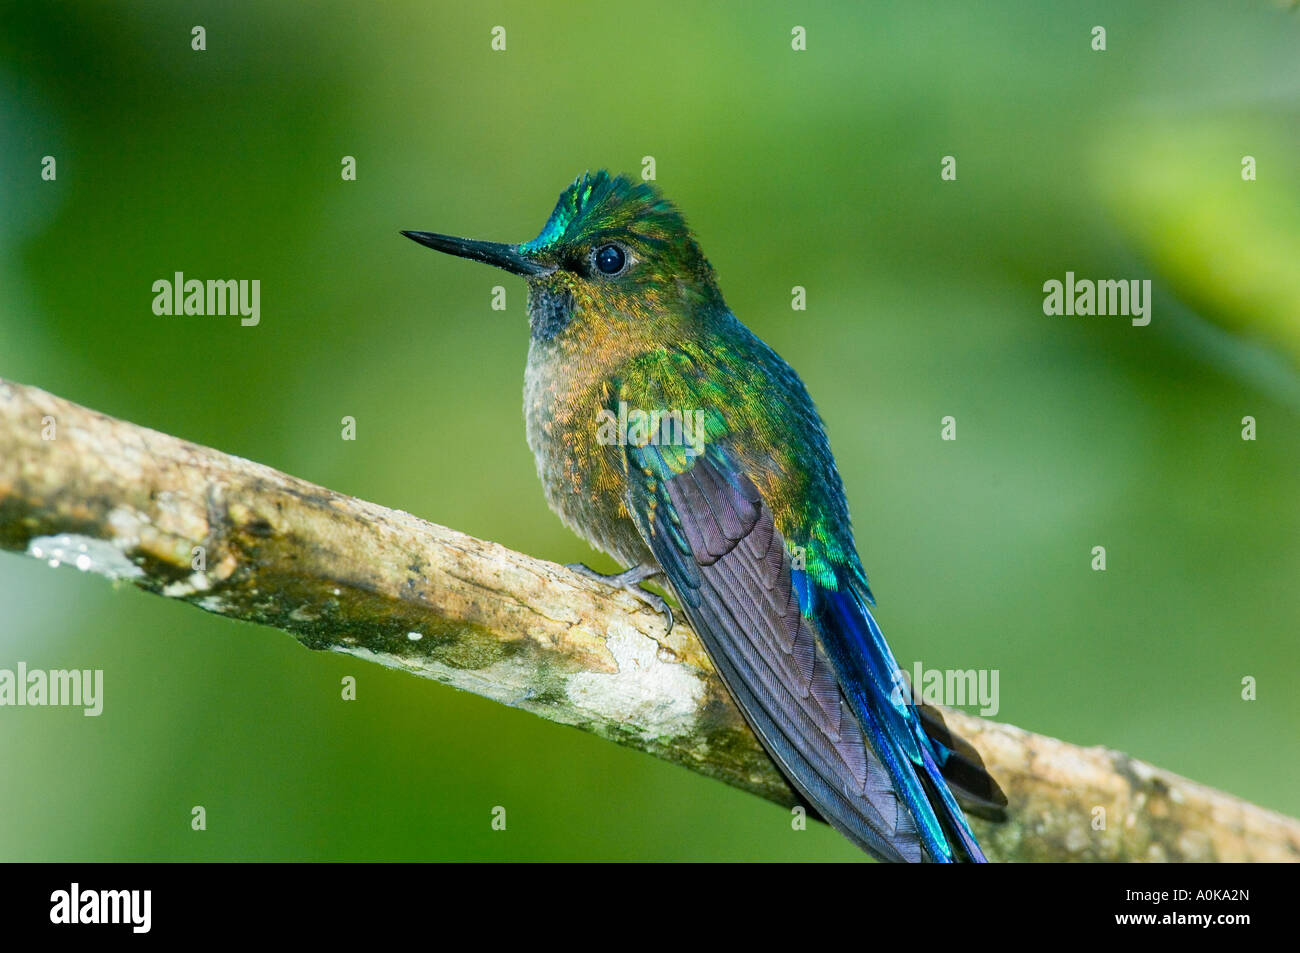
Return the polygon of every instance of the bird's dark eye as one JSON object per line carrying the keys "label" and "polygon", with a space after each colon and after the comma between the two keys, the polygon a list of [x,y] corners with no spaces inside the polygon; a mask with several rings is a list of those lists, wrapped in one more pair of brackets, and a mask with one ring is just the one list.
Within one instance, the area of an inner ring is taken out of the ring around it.
{"label": "bird's dark eye", "polygon": [[626,256],[624,251],[618,244],[607,244],[597,249],[594,255],[594,261],[598,270],[606,275],[616,275],[624,268],[626,261]]}

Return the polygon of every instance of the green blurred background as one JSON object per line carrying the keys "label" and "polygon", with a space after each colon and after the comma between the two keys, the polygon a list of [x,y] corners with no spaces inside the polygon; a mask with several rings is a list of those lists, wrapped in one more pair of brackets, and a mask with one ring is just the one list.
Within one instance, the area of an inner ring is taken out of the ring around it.
{"label": "green blurred background", "polygon": [[[422,250],[396,233],[410,227],[514,241],[536,235],[561,188],[588,167],[637,172],[646,154],[698,233],[733,310],[800,371],[823,412],[841,466],[883,625],[903,666],[1000,669],[1001,720],[1076,742],[1109,745],[1276,809],[1300,814],[1297,785],[1300,411],[1300,16],[1266,3],[923,4],[481,4],[85,4],[5,3],[0,18],[0,375],[545,558],[615,568],[568,533],[546,508],[523,437],[520,384],[527,345],[523,282]],[[0,859],[854,859],[860,855],[826,827],[793,833],[786,811],[673,766],[442,686],[301,647],[288,635],[223,619],[34,560],[0,554],[0,667],[103,667],[106,711],[95,720],[69,709],[0,709]],[[262,324],[242,329],[237,318],[153,316],[151,282],[174,273],[262,280]],[[1153,321],[1043,316],[1041,284],[1070,270],[1082,277],[1153,279]],[[342,675],[359,677],[358,701],[338,700]],[[489,309],[490,288],[508,287],[508,312]],[[1109,571],[1090,571],[1092,546],[1107,546]],[[939,441],[942,416],[957,417],[958,441]],[[193,804],[207,807],[208,831],[189,830]],[[807,287],[808,311],[790,310],[791,286]],[[1241,156],[1257,158],[1259,181],[1241,181]],[[489,829],[494,804],[508,808],[508,831]],[[43,155],[57,157],[58,181],[40,181]],[[357,418],[357,441],[339,440],[341,416]],[[342,156],[357,157],[358,181],[340,180]],[[489,50],[494,25],[507,27],[507,52]],[[958,159],[957,181],[940,181],[942,156]],[[792,26],[807,27],[808,50],[791,51]],[[1259,679],[1258,701],[1240,700],[1245,675]],[[207,28],[207,51],[190,50],[193,25]],[[1240,439],[1245,414],[1258,419],[1258,441]],[[1089,48],[1096,24],[1108,29],[1106,52]]]}

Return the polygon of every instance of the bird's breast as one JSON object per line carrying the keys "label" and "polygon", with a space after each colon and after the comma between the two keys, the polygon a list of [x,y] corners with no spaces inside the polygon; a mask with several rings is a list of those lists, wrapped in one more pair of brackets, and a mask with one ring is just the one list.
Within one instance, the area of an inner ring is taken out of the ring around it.
{"label": "bird's breast", "polygon": [[524,382],[524,410],[526,433],[549,506],[571,530],[627,567],[652,559],[630,518],[626,505],[625,448],[600,439],[601,412],[610,405],[613,395],[612,379],[616,365],[610,358],[586,348],[572,348],[562,340],[532,341]]}

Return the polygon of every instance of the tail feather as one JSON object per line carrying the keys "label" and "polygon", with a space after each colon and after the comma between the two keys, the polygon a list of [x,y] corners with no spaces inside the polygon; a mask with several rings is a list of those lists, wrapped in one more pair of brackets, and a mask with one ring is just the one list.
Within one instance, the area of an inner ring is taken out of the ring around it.
{"label": "tail feather", "polygon": [[942,774],[964,811],[989,821],[1001,822],[1006,820],[1007,798],[988,771],[976,749],[965,739],[952,733],[939,710],[923,703],[917,703],[916,707],[924,729],[938,751],[937,763]]}
{"label": "tail feather", "polygon": [[995,805],[1006,801],[969,743],[953,737],[935,711],[927,719],[943,726],[943,740],[931,737],[919,709],[913,704],[905,680],[870,610],[865,588],[849,581],[838,590],[825,590],[796,573],[797,588],[823,600],[824,635],[833,662],[843,673],[849,699],[872,744],[893,777],[901,796],[916,820],[928,858],[940,862],[963,860],[986,862],[950,784],[955,776],[963,793],[975,795],[974,800]]}

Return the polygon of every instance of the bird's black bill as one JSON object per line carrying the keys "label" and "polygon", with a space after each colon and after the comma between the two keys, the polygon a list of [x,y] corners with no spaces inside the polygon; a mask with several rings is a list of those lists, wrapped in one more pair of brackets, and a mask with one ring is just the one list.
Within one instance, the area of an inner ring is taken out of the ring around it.
{"label": "bird's black bill", "polygon": [[522,276],[535,276],[545,274],[553,270],[551,267],[537,263],[520,254],[517,245],[468,239],[433,233],[403,230],[401,234],[425,246],[439,251],[485,263]]}

